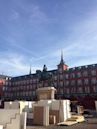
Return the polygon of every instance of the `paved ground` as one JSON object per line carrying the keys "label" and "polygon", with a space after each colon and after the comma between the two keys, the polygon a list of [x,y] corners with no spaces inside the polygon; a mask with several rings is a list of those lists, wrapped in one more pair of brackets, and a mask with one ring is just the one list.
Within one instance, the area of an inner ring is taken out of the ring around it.
{"label": "paved ground", "polygon": [[90,118],[86,119],[86,121],[82,123],[80,123],[70,126],[57,126],[51,125],[47,127],[39,126],[27,126],[27,129],[97,129],[97,118]]}

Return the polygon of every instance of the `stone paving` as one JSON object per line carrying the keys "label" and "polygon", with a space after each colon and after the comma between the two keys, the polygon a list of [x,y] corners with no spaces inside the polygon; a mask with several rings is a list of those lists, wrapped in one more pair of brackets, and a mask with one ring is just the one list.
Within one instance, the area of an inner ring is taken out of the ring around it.
{"label": "stone paving", "polygon": [[80,123],[70,126],[57,126],[51,125],[47,127],[39,126],[27,126],[27,129],[97,129],[97,118],[90,118],[86,119],[86,121],[82,123]]}

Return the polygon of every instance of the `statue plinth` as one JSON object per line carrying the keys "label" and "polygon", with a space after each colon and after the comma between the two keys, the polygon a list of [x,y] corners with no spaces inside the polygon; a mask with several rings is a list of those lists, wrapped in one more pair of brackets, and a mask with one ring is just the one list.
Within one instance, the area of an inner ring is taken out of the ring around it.
{"label": "statue plinth", "polygon": [[38,88],[36,92],[37,92],[38,101],[39,100],[48,100],[55,99],[55,93],[56,89],[53,87],[44,87],[42,88]]}

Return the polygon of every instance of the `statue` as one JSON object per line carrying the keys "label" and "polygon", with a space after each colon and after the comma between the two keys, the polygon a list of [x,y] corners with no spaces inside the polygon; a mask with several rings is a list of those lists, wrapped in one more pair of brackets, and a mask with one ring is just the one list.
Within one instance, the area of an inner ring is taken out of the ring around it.
{"label": "statue", "polygon": [[52,81],[53,83],[52,78],[52,73],[48,72],[47,69],[46,65],[43,66],[43,71],[41,73],[40,77],[39,82],[43,82],[41,81],[45,82],[43,83],[48,82],[48,86],[52,86]]}

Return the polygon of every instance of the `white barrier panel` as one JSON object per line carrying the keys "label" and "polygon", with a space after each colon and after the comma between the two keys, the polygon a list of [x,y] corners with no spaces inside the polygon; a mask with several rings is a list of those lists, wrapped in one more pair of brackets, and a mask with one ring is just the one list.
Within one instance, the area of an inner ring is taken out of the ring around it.
{"label": "white barrier panel", "polygon": [[2,126],[5,127],[7,129],[20,129],[20,110],[14,109],[15,110],[11,109],[0,109],[0,125],[4,125]]}
{"label": "white barrier panel", "polygon": [[0,125],[0,129],[3,129],[3,125]]}
{"label": "white barrier panel", "polygon": [[49,107],[48,106],[44,106],[43,119],[43,124],[44,126],[48,126],[49,124]]}
{"label": "white barrier panel", "polygon": [[14,102],[10,102],[12,101],[8,102],[5,102],[4,104],[4,108],[7,109],[19,109],[19,102],[18,101]]}
{"label": "white barrier panel", "polygon": [[97,112],[97,101],[95,101],[95,106]]}
{"label": "white barrier panel", "polygon": [[16,109],[14,110],[10,109],[12,110],[8,109],[0,109],[0,124],[3,125],[9,122],[10,122],[10,118],[15,117],[15,114],[19,113],[21,111]]}
{"label": "white barrier panel", "polygon": [[24,111],[21,115],[21,129],[26,129],[27,119],[27,113],[25,112]]}

